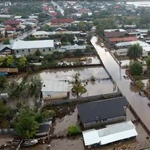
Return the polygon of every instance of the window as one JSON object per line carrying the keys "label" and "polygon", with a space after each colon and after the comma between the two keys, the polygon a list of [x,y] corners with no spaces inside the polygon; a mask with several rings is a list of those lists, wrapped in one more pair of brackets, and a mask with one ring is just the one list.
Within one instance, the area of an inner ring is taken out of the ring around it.
{"label": "window", "polygon": [[28,49],[28,52],[30,52],[30,49]]}
{"label": "window", "polygon": [[17,53],[20,53],[18,52],[20,51],[16,50]]}
{"label": "window", "polygon": [[50,51],[51,51],[50,47],[49,50]]}
{"label": "window", "polygon": [[24,50],[21,51],[24,52]]}
{"label": "window", "polygon": [[43,49],[43,52],[45,52],[45,49]]}

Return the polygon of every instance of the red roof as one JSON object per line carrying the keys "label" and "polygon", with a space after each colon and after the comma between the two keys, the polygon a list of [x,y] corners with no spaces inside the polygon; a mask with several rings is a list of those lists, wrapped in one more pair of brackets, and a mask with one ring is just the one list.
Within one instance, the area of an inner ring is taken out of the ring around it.
{"label": "red roof", "polygon": [[6,20],[5,22],[4,20],[4,25],[18,25],[22,22],[21,21],[17,20]]}
{"label": "red roof", "polygon": [[6,26],[5,31],[15,31],[16,29],[11,27],[7,27]]}
{"label": "red roof", "polygon": [[65,19],[53,19],[52,18],[51,23],[71,23],[75,21],[71,18],[67,18]]}
{"label": "red roof", "polygon": [[110,42],[125,42],[135,41],[139,40],[135,37],[125,37],[123,38],[109,38]]}
{"label": "red roof", "polygon": [[89,9],[78,9],[78,12],[82,13],[87,12],[91,12],[91,10]]}

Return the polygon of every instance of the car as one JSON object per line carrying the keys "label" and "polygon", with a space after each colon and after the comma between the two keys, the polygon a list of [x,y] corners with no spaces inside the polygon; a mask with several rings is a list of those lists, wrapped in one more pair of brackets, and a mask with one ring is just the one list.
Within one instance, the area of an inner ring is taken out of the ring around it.
{"label": "car", "polygon": [[126,78],[128,81],[129,77],[125,75],[123,76],[125,80]]}
{"label": "car", "polygon": [[101,43],[101,47],[104,47],[104,43]]}
{"label": "car", "polygon": [[139,94],[141,97],[145,97],[145,96],[144,92],[140,91],[139,90]]}

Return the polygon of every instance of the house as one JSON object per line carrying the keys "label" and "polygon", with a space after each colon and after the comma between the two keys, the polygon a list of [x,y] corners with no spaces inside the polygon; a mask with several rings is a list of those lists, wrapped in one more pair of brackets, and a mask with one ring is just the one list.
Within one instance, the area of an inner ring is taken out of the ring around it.
{"label": "house", "polygon": [[15,27],[19,26],[22,22],[18,20],[6,20],[5,22],[4,20],[4,25],[8,25],[14,27]]}
{"label": "house", "polygon": [[127,139],[135,137],[138,135],[135,125],[130,121],[125,122],[119,123],[108,125],[104,128],[98,130],[94,129],[83,131],[82,133],[85,146],[91,146],[98,145],[100,146],[112,143],[118,141]]}
{"label": "house", "polygon": [[6,26],[5,31],[9,34],[15,34],[16,32],[16,28],[10,26]]}
{"label": "house", "polygon": [[77,10],[79,14],[88,14],[89,16],[93,14],[92,13],[90,9],[79,9]]}
{"label": "house", "polygon": [[137,41],[139,40],[135,37],[123,37],[121,38],[109,38],[109,41],[112,43],[124,42]]}
{"label": "house", "polygon": [[50,80],[44,80],[43,83],[42,87],[41,94],[42,99],[47,100],[56,99],[60,99],[67,98],[69,94],[69,88],[67,80],[66,81],[64,80],[58,81],[54,80],[56,81]]}
{"label": "house", "polygon": [[114,45],[118,48],[127,48],[131,45],[135,44],[139,44],[143,49],[143,51],[148,52],[150,52],[150,44],[149,44],[145,42],[141,41],[137,40],[139,41],[124,42],[120,42]]}
{"label": "house", "polygon": [[12,15],[0,14],[0,18],[12,18],[14,16]]}
{"label": "house", "polygon": [[0,55],[11,55],[12,53],[11,45],[1,45],[0,48]]}
{"label": "house", "polygon": [[122,37],[126,35],[127,35],[127,33],[124,29],[123,31],[117,30],[108,31],[104,30],[104,34],[105,38],[115,38]]}
{"label": "house", "polygon": [[38,31],[32,34],[32,36],[34,36],[36,38],[48,38],[49,37],[49,33],[45,31]]}
{"label": "house", "polygon": [[77,105],[79,120],[79,121],[84,128],[89,128],[97,126],[102,126],[108,124],[124,121],[126,120],[126,107],[129,105],[125,97],[117,97],[119,98],[115,98],[104,100],[93,102],[86,103]]}
{"label": "house", "polygon": [[18,74],[18,68],[0,68],[0,76],[5,75],[11,75]]}
{"label": "house", "polygon": [[57,50],[61,52],[67,51],[71,51],[70,50],[72,51],[79,50],[85,50],[86,49],[86,45],[80,45],[74,44],[76,45],[71,45],[61,46],[60,49]]}
{"label": "house", "polygon": [[44,55],[53,53],[54,47],[54,41],[52,40],[37,40],[29,41],[17,40],[19,41],[15,41],[12,45],[12,50],[13,50],[15,55],[24,56],[31,54],[35,54],[36,51],[39,51]]}
{"label": "house", "polygon": [[67,24],[65,25],[73,23],[75,21],[71,18],[65,18],[67,19],[63,18],[65,19],[52,19],[51,22],[52,25],[56,25]]}

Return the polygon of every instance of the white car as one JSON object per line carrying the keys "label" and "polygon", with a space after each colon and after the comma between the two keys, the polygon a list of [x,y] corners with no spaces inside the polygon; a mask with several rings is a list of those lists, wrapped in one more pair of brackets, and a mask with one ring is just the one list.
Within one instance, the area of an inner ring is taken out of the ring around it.
{"label": "white car", "polygon": [[101,43],[101,46],[104,47],[104,43]]}

